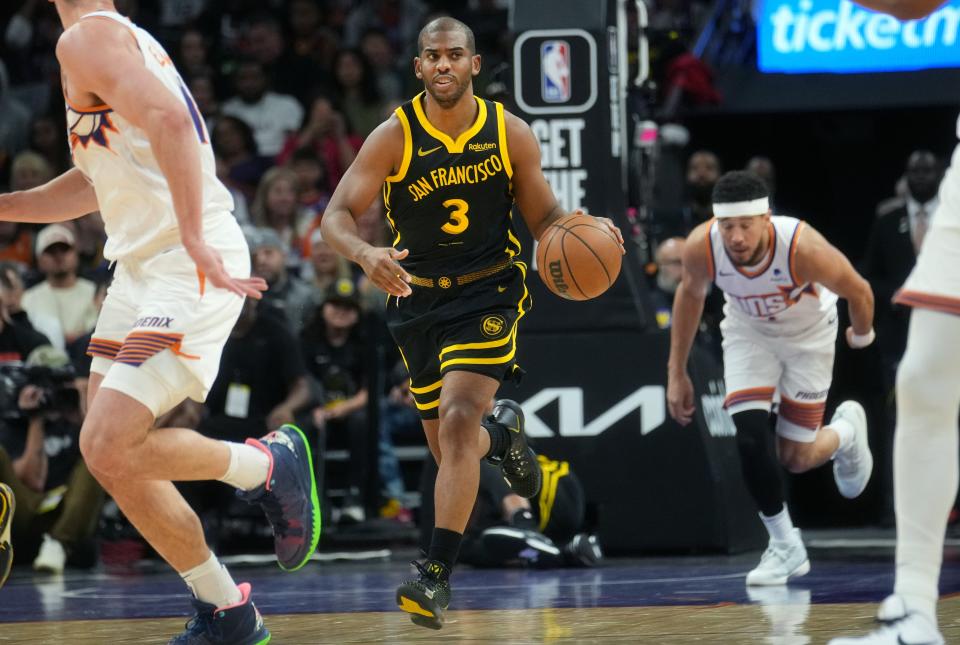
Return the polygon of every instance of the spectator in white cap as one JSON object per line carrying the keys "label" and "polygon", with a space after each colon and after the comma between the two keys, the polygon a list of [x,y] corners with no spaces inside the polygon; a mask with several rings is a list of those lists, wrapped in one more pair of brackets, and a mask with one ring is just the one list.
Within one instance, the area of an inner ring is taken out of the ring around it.
{"label": "spectator in white cap", "polygon": [[[96,323],[98,313],[94,301],[96,287],[94,283],[78,276],[78,258],[75,235],[70,227],[60,224],[52,224],[42,229],[36,237],[36,255],[38,267],[45,280],[24,292],[21,305],[31,319],[52,316],[59,320],[66,345],[90,332]],[[55,345],[59,345],[57,340],[51,339]]]}

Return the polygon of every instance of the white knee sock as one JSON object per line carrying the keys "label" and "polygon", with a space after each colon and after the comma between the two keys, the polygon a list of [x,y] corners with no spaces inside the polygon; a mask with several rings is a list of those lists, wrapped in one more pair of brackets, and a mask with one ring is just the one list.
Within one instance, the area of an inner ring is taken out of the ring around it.
{"label": "white knee sock", "polygon": [[187,571],[180,574],[197,599],[214,605],[219,608],[236,604],[242,599],[242,595],[236,584],[227,570],[218,560],[215,555],[211,553],[210,558],[203,563]]}
{"label": "white knee sock", "polygon": [[958,412],[960,408],[960,364],[954,351],[944,351],[960,343],[960,317],[914,308],[910,324],[907,349],[897,374],[897,422],[894,452],[894,479],[897,540],[895,593],[903,597],[909,610],[924,614],[935,623],[938,586],[946,524],[958,486]]}
{"label": "white knee sock", "polygon": [[223,442],[230,448],[231,454],[230,464],[225,474],[218,480],[243,490],[251,490],[263,484],[266,480],[270,463],[268,456],[262,451],[250,445],[230,442]]}
{"label": "white knee sock", "polygon": [[783,509],[777,514],[769,517],[760,512],[760,516],[772,540],[781,542],[789,540],[794,527],[786,505],[784,504]]}

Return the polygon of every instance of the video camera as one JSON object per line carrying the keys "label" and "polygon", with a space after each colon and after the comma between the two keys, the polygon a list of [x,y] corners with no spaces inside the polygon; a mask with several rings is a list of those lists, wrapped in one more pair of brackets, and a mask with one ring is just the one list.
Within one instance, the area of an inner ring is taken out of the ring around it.
{"label": "video camera", "polygon": [[[28,365],[17,361],[13,362],[0,363],[0,418],[8,420],[20,419],[31,414],[40,414],[48,412],[68,412],[79,408],[79,394],[74,384],[75,372],[71,365],[52,367],[41,365]],[[18,402],[21,391],[28,385],[33,385],[42,392],[38,408],[27,413],[20,409]]]}

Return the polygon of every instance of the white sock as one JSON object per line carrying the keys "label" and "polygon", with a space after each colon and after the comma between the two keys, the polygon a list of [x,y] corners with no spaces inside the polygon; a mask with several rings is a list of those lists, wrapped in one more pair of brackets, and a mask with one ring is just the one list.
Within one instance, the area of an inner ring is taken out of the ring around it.
{"label": "white sock", "polygon": [[786,505],[784,504],[783,509],[775,515],[769,517],[760,512],[760,516],[770,536],[771,540],[782,542],[792,539],[792,532],[794,527]]}
{"label": "white sock", "polygon": [[249,491],[263,484],[266,480],[270,463],[268,456],[262,451],[250,445],[230,442],[223,442],[230,448],[231,454],[230,464],[225,474],[218,480],[237,488]]}
{"label": "white sock", "polygon": [[210,558],[203,563],[187,571],[180,574],[197,599],[220,608],[236,604],[242,600],[242,595],[236,584],[227,570],[218,560],[215,555],[211,553]]}
{"label": "white sock", "polygon": [[958,487],[958,437],[957,420],[960,409],[960,365],[954,352],[943,349],[960,342],[960,317],[921,309],[914,309],[911,317],[907,349],[897,373],[897,422],[894,450],[894,483],[897,539],[895,592],[903,598],[909,610],[923,614],[936,625],[936,606],[946,524]]}
{"label": "white sock", "polygon": [[834,459],[840,453],[846,450],[852,445],[855,435],[855,430],[852,424],[848,421],[844,419],[837,419],[830,423],[828,427],[834,431],[837,435],[839,440],[837,449],[830,459]]}

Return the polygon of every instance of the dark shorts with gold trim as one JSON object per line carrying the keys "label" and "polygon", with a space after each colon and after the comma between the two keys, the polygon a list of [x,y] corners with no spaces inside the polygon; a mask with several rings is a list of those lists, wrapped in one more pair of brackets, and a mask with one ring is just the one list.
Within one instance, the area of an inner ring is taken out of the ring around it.
{"label": "dark shorts with gold trim", "polygon": [[412,286],[412,294],[405,298],[391,297],[387,303],[386,314],[387,325],[401,352],[411,378],[411,392],[422,419],[437,419],[442,376],[450,371],[459,370],[482,374],[500,380],[512,375],[516,367],[516,339],[518,322],[531,307],[531,297],[525,285],[526,266],[519,262],[506,270],[463,286],[447,289]]}

